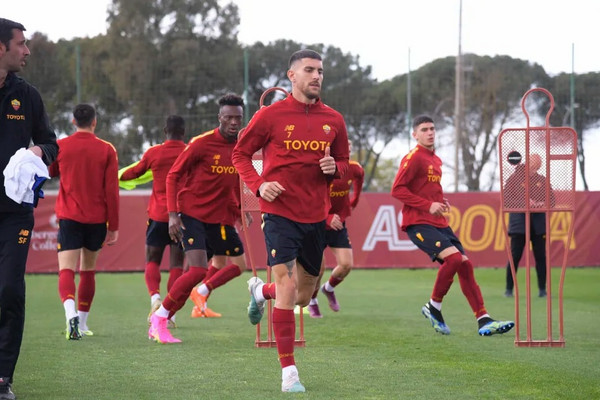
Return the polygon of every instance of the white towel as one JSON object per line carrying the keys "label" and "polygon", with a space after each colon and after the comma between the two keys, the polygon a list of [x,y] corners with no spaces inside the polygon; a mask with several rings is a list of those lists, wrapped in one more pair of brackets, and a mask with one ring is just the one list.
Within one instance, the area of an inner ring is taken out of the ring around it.
{"label": "white towel", "polygon": [[20,204],[25,203],[33,204],[35,196],[32,188],[36,181],[36,177],[48,179],[50,178],[47,167],[43,162],[41,158],[25,148],[21,148],[10,158],[9,162],[3,172],[5,178],[4,183],[6,195],[14,201]]}

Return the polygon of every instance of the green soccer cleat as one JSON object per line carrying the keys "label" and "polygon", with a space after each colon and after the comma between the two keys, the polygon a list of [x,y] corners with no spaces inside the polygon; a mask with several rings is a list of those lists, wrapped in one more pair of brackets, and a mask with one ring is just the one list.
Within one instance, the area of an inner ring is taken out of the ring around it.
{"label": "green soccer cleat", "polygon": [[248,316],[251,324],[256,325],[260,322],[264,313],[264,302],[259,302],[255,300],[254,293],[256,288],[260,285],[265,283],[259,278],[257,277],[253,277],[248,280],[248,287],[251,297],[248,308]]}
{"label": "green soccer cleat", "polygon": [[478,331],[479,335],[484,336],[490,336],[494,334],[501,334],[505,333],[509,331],[514,327],[515,323],[512,321],[498,321],[492,320],[481,327]]}

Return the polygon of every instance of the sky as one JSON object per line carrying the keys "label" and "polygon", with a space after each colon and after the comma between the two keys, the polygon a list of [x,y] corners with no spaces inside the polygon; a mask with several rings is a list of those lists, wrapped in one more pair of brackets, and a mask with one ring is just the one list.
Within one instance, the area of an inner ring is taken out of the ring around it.
{"label": "sky", "polygon": [[[281,39],[288,39],[307,44],[322,43],[339,47],[342,51],[359,56],[361,66],[372,65],[373,77],[382,81],[418,68],[436,59],[457,55],[459,43],[460,0],[321,0],[317,2],[303,2],[284,0],[232,0],[238,5],[241,21],[237,38],[243,43],[250,44],[259,41],[266,43]],[[461,47],[462,53],[472,53],[482,56],[506,55],[540,64],[550,74],[600,72],[596,28],[600,14],[600,0],[571,0],[567,2],[552,2],[545,0],[462,0]],[[17,6],[3,9],[2,16],[23,23],[29,35],[36,31],[44,32],[52,40],[92,36],[106,32],[106,10],[112,0],[21,0]],[[600,134],[593,134],[585,145],[600,150]],[[600,177],[592,189],[600,191]],[[600,169],[600,160],[595,168],[587,167],[588,171]]]}

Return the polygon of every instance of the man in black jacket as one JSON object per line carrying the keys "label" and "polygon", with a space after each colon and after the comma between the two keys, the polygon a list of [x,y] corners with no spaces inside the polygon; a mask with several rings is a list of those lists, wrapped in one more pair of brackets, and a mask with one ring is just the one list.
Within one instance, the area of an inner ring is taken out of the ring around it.
{"label": "man in black jacket", "polygon": [[[21,148],[26,148],[40,158],[47,166],[56,158],[58,151],[55,133],[50,127],[43,102],[37,89],[15,74],[23,69],[30,54],[24,35],[25,27],[21,24],[0,17],[0,170],[4,170],[12,156]],[[0,400],[15,399],[11,386],[14,372],[21,346],[25,317],[25,274],[26,262],[34,220],[32,206],[15,202],[6,195],[4,188],[4,175],[0,173],[1,184],[0,189]]]}

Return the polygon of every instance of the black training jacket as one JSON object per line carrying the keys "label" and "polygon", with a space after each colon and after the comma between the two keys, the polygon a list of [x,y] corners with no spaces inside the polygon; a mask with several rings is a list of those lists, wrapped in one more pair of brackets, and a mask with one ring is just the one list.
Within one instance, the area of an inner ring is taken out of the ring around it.
{"label": "black training jacket", "polygon": [[48,165],[56,158],[58,151],[55,134],[50,125],[41,96],[37,89],[24,80],[13,73],[8,73],[4,85],[0,90],[0,212],[20,212],[31,210],[30,206],[20,205],[7,197],[4,188],[4,177],[3,172],[11,157],[19,148],[29,148],[32,142],[43,150],[43,161]]}

